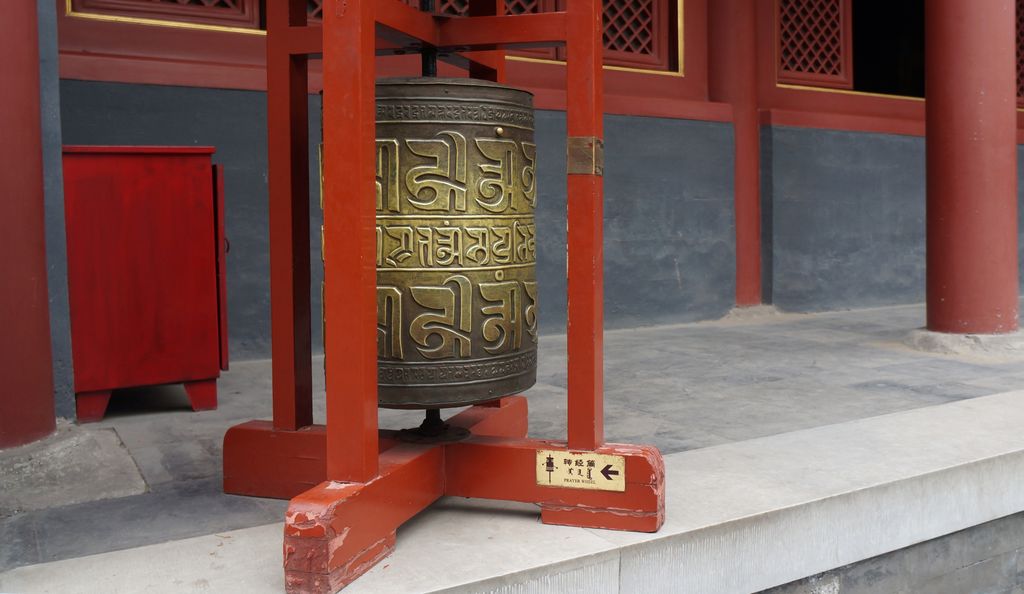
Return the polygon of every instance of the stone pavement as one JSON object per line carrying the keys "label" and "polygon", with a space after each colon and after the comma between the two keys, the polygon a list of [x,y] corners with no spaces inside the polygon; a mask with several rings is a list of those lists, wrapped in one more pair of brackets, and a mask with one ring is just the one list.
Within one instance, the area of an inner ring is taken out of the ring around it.
{"label": "stone pavement", "polygon": [[[906,306],[825,314],[738,316],[714,322],[613,331],[606,334],[606,432],[608,441],[653,443],[668,454],[956,401],[1024,387],[1024,363],[924,354],[901,346],[908,331],[924,324],[923,306]],[[277,522],[282,518],[287,502],[225,495],[220,490],[221,439],[228,426],[253,418],[270,418],[270,361],[235,362],[220,382],[220,409],[192,414],[180,386],[131,391],[115,396],[106,421],[83,427],[84,431],[114,429],[134,459],[149,489],[143,494],[22,512],[0,519],[0,570]],[[542,336],[538,386],[529,391],[532,437],[562,438],[565,430],[565,336]],[[382,427],[417,426],[422,414],[414,411],[381,411]],[[323,384],[320,376],[315,381],[317,421],[323,418]],[[69,484],[66,489],[88,488]]]}

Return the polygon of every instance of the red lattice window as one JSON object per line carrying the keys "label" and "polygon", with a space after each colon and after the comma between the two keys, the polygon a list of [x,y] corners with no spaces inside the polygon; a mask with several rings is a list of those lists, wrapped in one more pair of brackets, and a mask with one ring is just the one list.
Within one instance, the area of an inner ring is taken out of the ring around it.
{"label": "red lattice window", "polygon": [[467,16],[468,6],[468,0],[441,0],[437,5],[437,13],[455,16]]}
{"label": "red lattice window", "polygon": [[[555,10],[555,3],[551,0],[506,0],[506,14],[517,14],[532,13]],[[438,3],[438,13],[455,16],[466,16],[468,9],[468,0],[440,0]]]}
{"label": "red lattice window", "polygon": [[509,14],[521,14],[542,12],[554,10],[553,3],[540,0],[506,0],[506,12]]}
{"label": "red lattice window", "polygon": [[670,36],[671,4],[674,0],[604,0],[603,42],[605,50],[605,63],[611,65],[666,70],[672,68],[670,52],[671,41]]}
{"label": "red lattice window", "polygon": [[[506,8],[507,14],[519,14],[537,12],[543,7],[553,3],[553,0],[506,0]],[[435,2],[437,13],[453,16],[467,16],[468,6],[468,0],[440,0]],[[310,20],[318,21],[321,17],[323,0],[307,0],[307,12]],[[419,8],[419,0],[404,0],[408,5]],[[545,10],[554,10],[551,8],[543,8]]]}
{"label": "red lattice window", "polygon": [[72,0],[71,5],[72,12],[165,21],[182,22],[200,25],[210,25],[252,29],[257,29],[261,26],[258,0]]}
{"label": "red lattice window", "polygon": [[777,0],[778,48],[778,78],[780,82],[843,88],[853,88],[852,66],[852,33],[851,0]]}
{"label": "red lattice window", "polygon": [[1018,105],[1024,106],[1024,0],[1016,0],[1016,30],[1017,34],[1016,38],[1017,44],[1017,91]]}

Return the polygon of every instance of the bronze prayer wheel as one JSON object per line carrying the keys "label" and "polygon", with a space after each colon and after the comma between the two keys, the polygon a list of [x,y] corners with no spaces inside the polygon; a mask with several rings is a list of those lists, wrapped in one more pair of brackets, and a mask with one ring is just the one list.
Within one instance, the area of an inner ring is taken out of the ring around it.
{"label": "bronze prayer wheel", "polygon": [[537,355],[537,291],[535,261],[536,152],[532,94],[485,81],[469,79],[411,78],[382,80],[377,83],[376,234],[379,405],[396,408],[437,408],[469,405],[520,392],[535,384]]}

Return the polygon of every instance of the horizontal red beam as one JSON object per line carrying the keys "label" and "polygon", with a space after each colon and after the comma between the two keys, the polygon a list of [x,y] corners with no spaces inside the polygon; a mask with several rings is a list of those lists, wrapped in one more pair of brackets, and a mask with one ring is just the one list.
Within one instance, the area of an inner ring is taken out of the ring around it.
{"label": "horizontal red beam", "polygon": [[566,13],[560,12],[498,16],[460,17],[438,17],[416,9],[398,0],[379,0],[376,6],[375,18],[379,25],[377,35],[397,45],[413,48],[424,44],[451,51],[504,49],[509,48],[559,45],[566,41]]}
{"label": "horizontal red beam", "polygon": [[502,66],[504,61],[504,55],[499,56],[493,53],[483,52],[465,52],[440,55],[438,60],[465,70],[469,70],[471,66],[475,65],[485,67],[489,69],[496,70]]}
{"label": "horizontal red beam", "polygon": [[593,491],[542,486],[536,483],[536,452],[541,449],[568,451],[565,441],[550,441],[476,436],[469,440],[447,444],[445,453],[446,471],[445,494],[451,496],[536,503],[544,505],[585,506],[594,509],[644,510],[653,513],[664,506],[664,471],[662,458],[657,449],[647,446],[607,444],[596,449],[597,453],[625,457],[626,492]]}
{"label": "horizontal red beam", "polygon": [[[416,51],[423,46],[431,46],[441,50],[441,60],[463,68],[475,64],[494,69],[499,67],[494,58],[472,53],[482,51],[563,45],[567,36],[566,13],[558,12],[501,16],[459,17],[440,17],[418,10],[399,0],[378,0],[374,14],[377,24],[376,37],[385,44],[377,51],[380,56]],[[273,31],[274,43],[279,43],[290,55],[306,55],[321,54],[323,50],[322,26],[317,25],[293,26]]]}
{"label": "horizontal red beam", "polygon": [[[312,488],[326,480],[326,426],[312,425],[294,431],[276,430],[271,422],[255,420],[229,428],[224,438],[223,456],[224,468],[224,492],[233,494],[286,499],[294,497]],[[446,420],[451,425],[468,429],[476,435],[515,438],[523,438],[527,435],[528,411],[526,398],[518,396],[503,398],[494,405],[473,406]],[[384,430],[379,434],[379,449],[382,453],[397,445],[396,432]]]}
{"label": "horizontal red beam", "polygon": [[764,125],[824,129],[915,136],[925,136],[925,123],[923,119],[915,119],[830,112],[778,109],[760,111],[760,123]]}
{"label": "horizontal red beam", "polygon": [[440,20],[438,47],[462,50],[473,49],[477,50],[510,49],[557,45],[564,44],[567,35],[566,12],[547,12],[543,13],[503,16],[488,16],[465,18],[444,18]]}
{"label": "horizontal red beam", "polygon": [[[413,8],[399,0],[381,0],[377,7],[376,18],[378,22],[376,33],[378,40],[378,55],[394,55],[416,51],[424,45],[435,46],[441,45],[438,23],[434,16]],[[310,55],[323,54],[322,29],[320,25],[304,26],[293,26],[273,32],[274,42],[280,44],[290,55]],[[474,64],[496,70],[500,65],[499,59],[482,52],[460,52],[464,47],[459,47],[439,56],[440,60],[466,70]],[[473,17],[477,19],[486,17]]]}
{"label": "horizontal red beam", "polygon": [[[499,58],[492,52],[467,52],[443,53],[438,56],[438,60],[464,70],[468,70],[473,65],[483,66],[490,69],[499,69],[503,64],[504,56]],[[382,39],[378,36],[376,56],[396,56],[417,54],[418,50],[396,45],[387,39]]]}
{"label": "horizontal red beam", "polygon": [[378,0],[375,6],[375,18],[378,24],[377,31],[378,37],[386,39],[397,45],[407,46],[411,44],[425,44],[435,46],[439,46],[439,40],[437,24],[434,15],[418,10],[399,0]]}

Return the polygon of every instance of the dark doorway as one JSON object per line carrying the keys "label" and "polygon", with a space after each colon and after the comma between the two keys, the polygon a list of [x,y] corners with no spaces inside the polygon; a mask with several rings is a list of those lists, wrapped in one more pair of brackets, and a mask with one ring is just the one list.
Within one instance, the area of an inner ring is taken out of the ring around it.
{"label": "dark doorway", "polygon": [[891,95],[924,97],[924,0],[852,0],[853,24],[853,56],[854,90]]}

